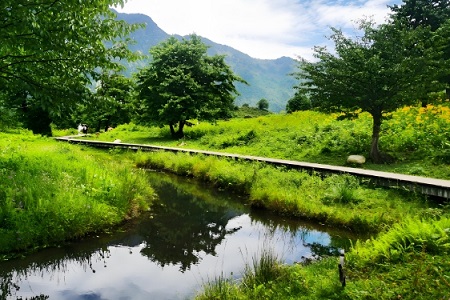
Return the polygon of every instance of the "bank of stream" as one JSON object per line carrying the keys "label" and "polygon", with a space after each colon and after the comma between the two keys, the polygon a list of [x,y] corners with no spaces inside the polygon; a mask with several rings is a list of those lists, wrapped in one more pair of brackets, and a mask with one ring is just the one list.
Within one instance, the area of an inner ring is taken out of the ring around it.
{"label": "bank of stream", "polygon": [[250,263],[264,249],[270,249],[287,264],[300,263],[322,256],[337,255],[340,249],[348,249],[351,240],[358,238],[346,232],[276,216],[265,211],[253,210],[242,204],[237,195],[215,190],[192,179],[182,178],[162,173],[148,171],[149,184],[157,191],[159,201],[154,202],[149,212],[111,233],[91,237],[38,252],[23,258],[0,263],[0,299],[178,299],[193,298],[203,283],[222,275],[239,279],[246,263]]}

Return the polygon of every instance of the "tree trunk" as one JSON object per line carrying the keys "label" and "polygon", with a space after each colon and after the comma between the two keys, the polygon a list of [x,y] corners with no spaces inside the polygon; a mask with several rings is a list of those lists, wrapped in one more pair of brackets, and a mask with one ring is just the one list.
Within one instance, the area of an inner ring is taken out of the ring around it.
{"label": "tree trunk", "polygon": [[184,136],[184,134],[183,130],[186,122],[184,121],[179,121],[179,126],[177,134],[178,139],[179,138],[183,138]]}
{"label": "tree trunk", "polygon": [[381,121],[382,116],[381,112],[377,113],[372,113],[373,121],[373,129],[371,146],[370,153],[370,158],[371,158],[373,162],[378,164],[383,163],[382,155],[381,155],[378,144],[379,142],[379,137],[381,126],[382,119]]}
{"label": "tree trunk", "polygon": [[447,87],[446,90],[446,99],[450,99],[450,87]]}
{"label": "tree trunk", "polygon": [[175,138],[176,136],[175,129],[174,131],[174,126],[171,122],[171,124],[169,124],[170,132],[172,137]]}
{"label": "tree trunk", "polygon": [[186,123],[186,121],[179,121],[178,128],[177,132],[176,130],[175,132],[175,125],[173,124],[169,124],[171,135],[173,138],[178,139],[182,138],[184,137],[184,133],[183,130]]}
{"label": "tree trunk", "polygon": [[110,120],[113,118],[110,116],[108,116],[106,120],[105,126],[104,129],[105,127],[105,132],[107,132],[109,127],[110,127]]}
{"label": "tree trunk", "polygon": [[101,125],[101,121],[99,120],[97,123],[97,125],[95,129],[95,132],[100,132]]}

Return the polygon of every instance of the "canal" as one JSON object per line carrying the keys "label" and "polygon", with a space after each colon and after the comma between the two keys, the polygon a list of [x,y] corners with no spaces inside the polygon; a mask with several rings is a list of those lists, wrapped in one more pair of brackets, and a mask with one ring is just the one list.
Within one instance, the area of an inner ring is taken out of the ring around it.
{"label": "canal", "polygon": [[148,177],[158,196],[158,200],[153,203],[150,211],[141,217],[110,233],[91,236],[79,241],[40,251],[22,258],[0,263],[0,299],[191,299],[201,289],[202,284],[221,275],[239,280],[245,267],[264,250],[271,250],[288,265],[326,255],[337,255],[339,249],[347,249],[354,237],[345,232],[332,230],[326,227],[284,218],[246,207],[237,195],[215,190],[192,179],[182,178],[162,173],[149,171]]}

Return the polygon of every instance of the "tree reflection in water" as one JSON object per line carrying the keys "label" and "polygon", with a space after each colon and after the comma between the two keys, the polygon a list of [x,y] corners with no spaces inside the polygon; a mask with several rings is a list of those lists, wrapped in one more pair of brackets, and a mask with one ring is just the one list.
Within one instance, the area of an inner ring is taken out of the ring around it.
{"label": "tree reflection in water", "polygon": [[212,206],[210,202],[199,195],[194,195],[167,182],[162,182],[155,188],[161,200],[151,206],[152,216],[142,224],[140,233],[145,241],[145,247],[141,250],[142,254],[163,267],[169,264],[180,265],[180,271],[184,272],[199,261],[204,254],[216,255],[216,248],[224,239],[227,234],[232,234],[241,228],[226,229],[226,225],[230,219],[240,214],[236,211],[231,210],[224,204]]}

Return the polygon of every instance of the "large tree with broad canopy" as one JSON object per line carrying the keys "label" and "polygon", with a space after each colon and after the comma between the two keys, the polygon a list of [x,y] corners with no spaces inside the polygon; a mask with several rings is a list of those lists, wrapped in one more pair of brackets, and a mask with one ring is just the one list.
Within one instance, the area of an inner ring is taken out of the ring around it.
{"label": "large tree with broad canopy", "polygon": [[194,34],[180,40],[172,37],[149,50],[153,61],[138,74],[138,84],[137,88],[141,122],[160,126],[169,125],[173,137],[180,138],[184,136],[183,129],[187,122],[192,119],[210,121],[214,121],[220,118],[227,118],[231,116],[231,112],[234,108],[234,99],[238,94],[234,82],[246,82],[236,75],[226,63],[223,55],[207,56],[207,47],[198,35]]}
{"label": "large tree with broad canopy", "polygon": [[441,36],[437,35],[428,28],[418,27],[414,31],[406,29],[401,24],[387,24],[376,27],[369,22],[361,22],[362,36],[354,39],[348,37],[341,31],[334,28],[331,38],[335,45],[335,51],[331,52],[323,47],[315,47],[315,54],[316,62],[308,62],[304,60],[299,64],[300,71],[295,74],[300,81],[299,91],[309,96],[313,105],[326,110],[352,113],[358,110],[370,113],[373,118],[372,140],[369,155],[375,163],[385,162],[385,157],[379,150],[379,139],[381,126],[385,113],[391,112],[404,105],[416,102],[428,92],[442,90],[442,86],[435,79],[437,73],[441,72],[442,66],[439,62],[439,53],[429,43],[437,45],[443,43]]}

